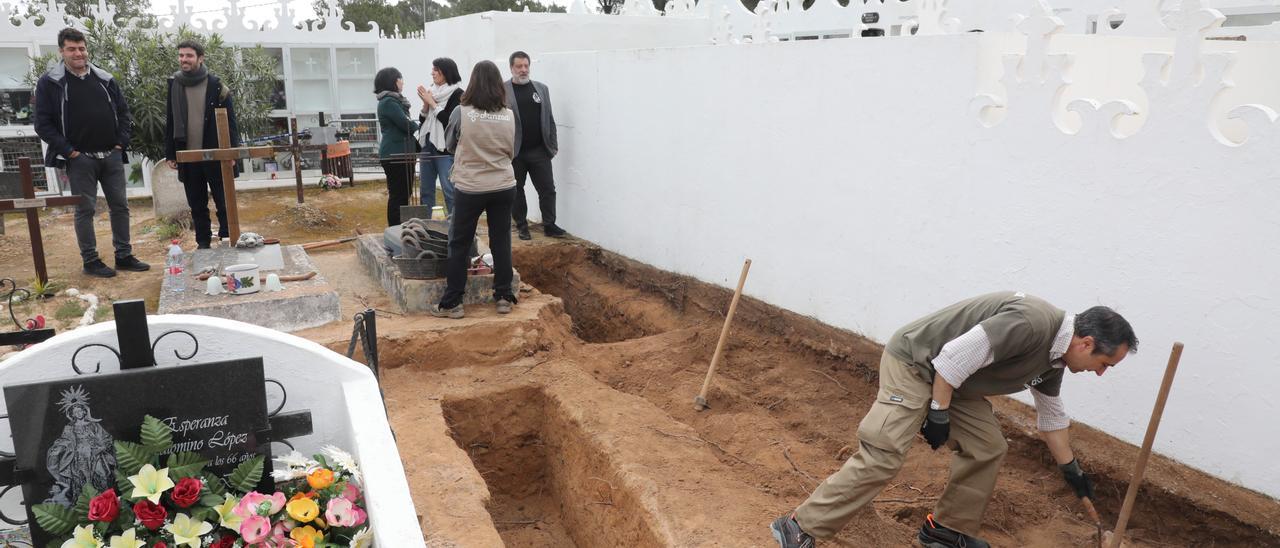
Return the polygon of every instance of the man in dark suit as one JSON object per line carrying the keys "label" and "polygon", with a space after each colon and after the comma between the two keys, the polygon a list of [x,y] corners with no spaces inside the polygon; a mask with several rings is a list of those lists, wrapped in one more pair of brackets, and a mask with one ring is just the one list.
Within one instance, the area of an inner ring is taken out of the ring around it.
{"label": "man in dark suit", "polygon": [[507,105],[514,113],[516,126],[515,145],[516,156],[513,165],[517,192],[512,212],[519,239],[531,240],[526,216],[528,208],[524,191],[525,177],[531,178],[539,197],[539,203],[545,235],[553,237],[563,237],[567,232],[556,224],[555,186],[551,160],[558,152],[557,132],[548,88],[545,84],[529,79],[530,59],[527,53],[518,51],[511,54],[509,59],[512,78],[506,81]]}

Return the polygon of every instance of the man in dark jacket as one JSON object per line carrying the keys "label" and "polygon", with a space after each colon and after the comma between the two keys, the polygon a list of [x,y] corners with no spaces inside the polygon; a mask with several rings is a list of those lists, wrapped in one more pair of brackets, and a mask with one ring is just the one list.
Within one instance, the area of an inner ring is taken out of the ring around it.
{"label": "man in dark jacket", "polygon": [[165,134],[165,156],[170,168],[178,169],[178,179],[184,184],[187,200],[192,213],[193,228],[198,248],[209,249],[212,238],[208,201],[212,193],[219,225],[218,238],[228,238],[229,232],[220,161],[176,164],[176,151],[218,148],[218,133],[216,125],[216,108],[227,108],[231,147],[240,145],[235,114],[229,89],[204,66],[204,47],[197,42],[186,39],[177,46],[180,69],[169,79]]}
{"label": "man in dark jacket", "polygon": [[[45,166],[65,169],[73,193],[83,197],[75,212],[74,227],[83,263],[83,271],[91,276],[107,278],[116,276],[116,270],[147,271],[150,267],[133,256],[129,231],[130,217],[126,195],[124,170],[125,154],[131,135],[132,119],[125,99],[112,75],[89,63],[85,36],[73,27],[58,32],[58,44],[63,61],[41,76],[36,85],[36,132],[48,145]],[[98,256],[93,222],[99,183],[108,204],[116,269],[109,268]]]}
{"label": "man in dark jacket", "polygon": [[529,79],[530,59],[527,53],[518,51],[511,54],[509,61],[512,78],[506,81],[507,105],[514,113],[516,129],[515,142],[516,157],[513,161],[517,192],[512,212],[519,238],[523,240],[531,240],[526,216],[528,208],[524,191],[526,176],[530,177],[539,197],[539,203],[545,235],[553,237],[563,237],[567,232],[556,224],[555,186],[551,160],[558,152],[557,131],[548,88],[545,84]]}

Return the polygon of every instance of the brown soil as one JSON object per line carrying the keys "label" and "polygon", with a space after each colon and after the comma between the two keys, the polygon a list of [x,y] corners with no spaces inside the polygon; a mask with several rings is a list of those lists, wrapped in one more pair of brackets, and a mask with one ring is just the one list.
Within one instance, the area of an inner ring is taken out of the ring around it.
{"label": "brown soil", "polygon": [[[697,413],[691,405],[712,355],[731,292],[655,269],[577,241],[548,241],[536,229],[534,242],[516,242],[515,261],[524,281],[515,312],[501,317],[489,307],[469,307],[464,321],[402,315],[362,270],[351,247],[341,246],[310,254],[325,277],[344,280],[339,289],[344,317],[364,308],[378,308],[381,381],[416,505],[430,546],[770,546],[769,521],[803,501],[817,482],[838,468],[856,443],[855,427],[875,397],[880,346],[868,340],[746,297],[741,303],[709,400],[713,409]],[[1159,457],[1152,461],[1129,528],[1136,546],[1280,546],[1280,503]],[[994,402],[1010,446],[981,534],[998,546],[1093,546],[1093,531],[1035,435],[1033,412],[1020,402],[999,398]],[[295,208],[292,189],[247,193],[241,204],[243,228],[295,244],[381,230],[385,193],[377,183],[333,192],[308,191],[307,208]],[[947,456],[917,443],[897,479],[828,546],[907,546],[946,483]],[[143,297],[154,311],[161,274],[156,271],[101,280],[81,276],[69,211],[42,216],[51,275],[56,280],[110,300]],[[1077,455],[1097,480],[1100,510],[1108,524],[1115,521],[1137,448],[1078,424],[1072,430]],[[22,281],[32,277],[25,224],[11,215],[0,241],[0,272]],[[145,202],[134,206],[134,244],[141,259],[161,265],[165,244]],[[347,320],[297,334],[345,353],[352,325]],[[21,307],[20,313],[53,315],[66,296]],[[98,222],[99,242],[110,242],[104,213]],[[1145,410],[1125,410],[1141,421]],[[69,329],[75,318],[54,326]]]}

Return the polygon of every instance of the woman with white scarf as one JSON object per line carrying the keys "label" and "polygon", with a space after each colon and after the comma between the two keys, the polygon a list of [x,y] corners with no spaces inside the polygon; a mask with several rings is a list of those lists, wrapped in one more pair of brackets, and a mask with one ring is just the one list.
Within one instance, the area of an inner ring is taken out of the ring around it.
{"label": "woman with white scarf", "polygon": [[432,63],[432,84],[429,88],[419,85],[416,92],[424,104],[419,116],[421,128],[418,138],[422,153],[419,162],[421,204],[434,208],[436,201],[436,183],[437,177],[443,192],[448,215],[453,213],[454,188],[450,179],[454,158],[445,151],[445,128],[453,111],[459,104],[463,91],[460,86],[461,78],[456,64],[451,58],[437,58]]}

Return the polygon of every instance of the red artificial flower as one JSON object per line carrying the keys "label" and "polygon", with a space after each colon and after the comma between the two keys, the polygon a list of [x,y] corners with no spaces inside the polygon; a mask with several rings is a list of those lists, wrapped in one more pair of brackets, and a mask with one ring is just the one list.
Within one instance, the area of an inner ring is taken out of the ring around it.
{"label": "red artificial flower", "polygon": [[162,541],[159,541],[154,544],[152,548],[168,548],[166,543]]}
{"label": "red artificial flower", "polygon": [[218,541],[210,545],[209,548],[232,548],[234,545],[237,539],[235,536],[225,535],[220,537]]}
{"label": "red artificial flower", "polygon": [[167,517],[167,510],[162,506],[153,503],[146,499],[143,499],[136,503],[133,508],[134,513],[137,519],[148,529],[154,531],[163,526]]}
{"label": "red artificial flower", "polygon": [[199,500],[202,487],[202,483],[197,478],[188,477],[180,480],[173,489],[170,496],[175,505],[181,508],[188,508]]}
{"label": "red artificial flower", "polygon": [[88,518],[92,521],[109,523],[114,521],[118,517],[120,509],[119,500],[114,488],[111,488],[90,500]]}

